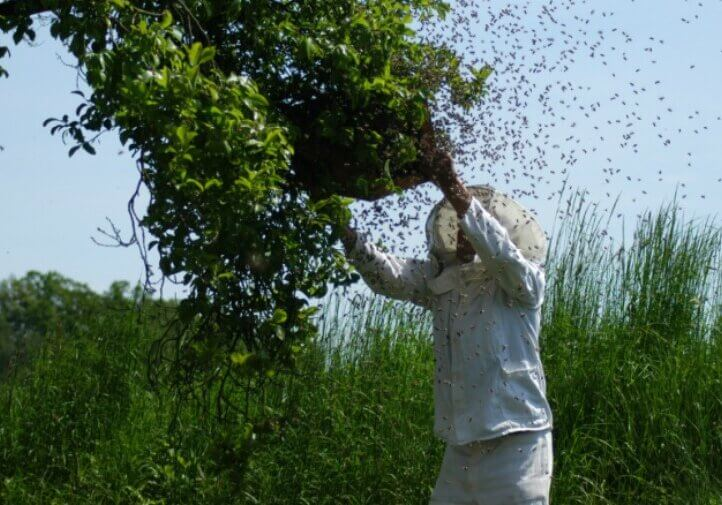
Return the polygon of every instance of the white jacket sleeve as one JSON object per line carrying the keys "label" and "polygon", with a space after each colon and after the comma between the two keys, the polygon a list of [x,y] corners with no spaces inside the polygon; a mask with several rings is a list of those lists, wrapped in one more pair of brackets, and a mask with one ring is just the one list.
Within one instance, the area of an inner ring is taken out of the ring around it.
{"label": "white jacket sleeve", "polygon": [[531,308],[538,308],[544,301],[545,275],[543,269],[534,263],[527,260],[512,241],[507,230],[473,197],[471,204],[465,215],[459,219],[460,226],[475,250],[482,262],[488,265],[490,274],[497,280],[500,286],[510,297]]}
{"label": "white jacket sleeve", "polygon": [[408,301],[426,308],[431,308],[431,292],[427,286],[426,280],[433,276],[433,267],[429,260],[423,260],[400,258],[382,251],[376,246],[359,234],[354,246],[348,255],[348,260],[359,272],[373,292],[399,300]]}

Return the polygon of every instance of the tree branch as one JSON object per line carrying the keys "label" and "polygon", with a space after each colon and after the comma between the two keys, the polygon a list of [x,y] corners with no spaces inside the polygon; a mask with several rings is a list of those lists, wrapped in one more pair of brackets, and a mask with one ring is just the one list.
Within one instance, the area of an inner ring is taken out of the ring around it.
{"label": "tree branch", "polygon": [[9,17],[32,15],[56,9],[66,3],[70,3],[69,0],[7,0],[7,1],[0,3],[0,16]]}

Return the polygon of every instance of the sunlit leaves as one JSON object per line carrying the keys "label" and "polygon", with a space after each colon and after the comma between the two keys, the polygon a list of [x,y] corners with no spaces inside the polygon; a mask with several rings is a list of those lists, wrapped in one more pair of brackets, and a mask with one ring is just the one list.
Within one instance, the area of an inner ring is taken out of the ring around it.
{"label": "sunlit leaves", "polygon": [[[159,254],[161,275],[188,288],[190,296],[179,305],[178,325],[158,347],[157,363],[170,363],[165,377],[181,392],[194,395],[200,389],[208,397],[231,402],[240,378],[270,379],[285,366],[290,368],[301,343],[315,332],[309,298],[324,296],[330,283],[347,284],[355,279],[337,245],[342,227],[350,218],[348,195],[393,187],[393,180],[416,162],[418,129],[426,119],[426,105],[444,87],[451,89],[462,105],[480,99],[485,70],[463,77],[453,51],[418,42],[411,27],[415,18],[446,12],[446,4],[431,0],[358,0],[212,2],[208,0],[180,3],[116,0],[80,0],[58,10],[50,21],[52,35],[67,44],[92,92],[82,100],[74,116],[48,120],[48,126],[70,143],[69,154],[94,153],[93,139],[111,129],[135,158],[151,201],[141,222],[134,223],[153,236],[152,247]],[[32,38],[32,19],[0,20],[0,29]]]}

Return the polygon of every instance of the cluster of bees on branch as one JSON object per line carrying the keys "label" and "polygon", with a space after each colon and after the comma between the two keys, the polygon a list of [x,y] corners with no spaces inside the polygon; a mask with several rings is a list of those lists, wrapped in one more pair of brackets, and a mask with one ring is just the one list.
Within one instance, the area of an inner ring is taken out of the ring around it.
{"label": "cluster of bees on branch", "polygon": [[[669,31],[671,25],[694,30],[695,24],[720,13],[717,7],[686,0],[681,7],[685,16],[655,27],[655,14],[649,13],[648,23],[634,25],[630,11],[643,3],[630,0],[600,4],[591,0],[529,0],[523,1],[455,0],[447,19],[424,22],[418,28],[418,36],[430,42],[454,47],[470,66],[490,65],[494,70],[488,81],[487,94],[479,105],[466,112],[452,105],[443,91],[432,111],[435,127],[446,131],[452,139],[454,164],[466,182],[491,184],[534,210],[534,201],[561,199],[570,175],[583,171],[602,171],[598,183],[587,192],[590,198],[613,197],[619,186],[635,198],[648,194],[650,177],[663,182],[663,172],[652,164],[676,147],[675,140],[711,134],[721,117],[700,112],[700,106],[687,111],[664,95],[666,79],[686,79],[688,75],[662,76],[657,56],[669,42],[651,30]],[[424,227],[427,212],[441,195],[428,183],[400,194],[370,203],[359,203],[355,211],[360,227],[371,227],[373,236],[394,251],[409,256],[425,256]],[[642,152],[651,156],[632,165],[614,158]],[[686,154],[686,170],[693,170],[693,154],[688,147]],[[703,62],[690,61],[684,71],[694,73]],[[685,183],[681,183],[682,199],[688,197]],[[688,195],[701,198],[707,195]]]}

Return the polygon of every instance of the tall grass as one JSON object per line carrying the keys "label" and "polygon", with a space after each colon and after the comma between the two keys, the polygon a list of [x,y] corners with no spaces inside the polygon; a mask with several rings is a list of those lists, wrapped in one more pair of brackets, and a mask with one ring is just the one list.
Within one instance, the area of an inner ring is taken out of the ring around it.
{"label": "tall grass", "polygon": [[685,222],[673,202],[655,214],[647,213],[638,222],[631,246],[611,247],[604,238],[602,220],[575,201],[569,203],[572,218],[552,246],[550,280],[545,311],[543,335],[543,357],[548,376],[549,394],[555,415],[556,480],[553,489],[558,502],[594,504],[647,503],[717,503],[722,494],[719,479],[722,474],[722,357],[720,277],[721,230],[710,220]]}
{"label": "tall grass", "polygon": [[308,354],[301,368],[305,373],[291,393],[297,405],[297,417],[281,437],[270,444],[262,456],[252,466],[246,503],[280,504],[285,503],[316,504],[349,503],[426,503],[444,447],[432,435],[433,403],[432,381],[433,371],[433,353],[430,345],[428,319],[423,312],[382,300],[358,297],[346,303],[335,297],[328,300],[319,338]]}
{"label": "tall grass", "polygon": [[[150,392],[145,377],[144,351],[162,328],[153,317],[141,322],[131,314],[102,314],[76,334],[50,337],[38,358],[0,385],[0,456],[0,502],[9,503],[347,504],[427,504],[441,461],[444,445],[433,436],[433,359],[429,317],[420,310],[378,298],[335,296],[325,302],[317,339],[307,343],[297,373],[269,392],[272,402],[291,416],[283,430],[261,441],[243,477],[229,448],[236,434],[186,406],[175,433],[167,432],[172,403],[167,395]],[[605,217],[578,198],[569,201],[568,217],[553,238],[546,270],[549,281],[543,315],[542,354],[555,421],[554,436],[555,461],[552,499],[554,504],[722,504],[722,303],[720,277],[722,234],[712,221],[686,221],[673,204],[638,221],[632,244],[612,244],[605,238]]]}

